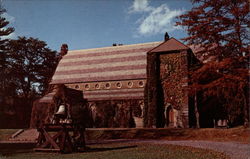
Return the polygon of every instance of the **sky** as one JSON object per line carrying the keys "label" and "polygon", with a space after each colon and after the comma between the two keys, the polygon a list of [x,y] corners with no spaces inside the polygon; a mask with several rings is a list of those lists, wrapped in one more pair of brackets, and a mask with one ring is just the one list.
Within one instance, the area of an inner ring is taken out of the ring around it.
{"label": "sky", "polygon": [[69,50],[74,50],[112,46],[113,43],[124,44],[132,44],[148,42],[163,41],[165,32],[168,32],[169,36],[180,40],[182,38],[187,36],[186,32],[183,28],[175,26],[176,17],[184,13],[192,8],[192,3],[188,0],[1,0],[3,7],[8,11],[4,15],[7,20],[11,22],[9,24],[15,28],[15,32],[8,36],[8,38],[16,39],[19,36],[23,36],[37,38],[46,42],[49,48],[59,51],[61,44],[65,43],[68,44]]}

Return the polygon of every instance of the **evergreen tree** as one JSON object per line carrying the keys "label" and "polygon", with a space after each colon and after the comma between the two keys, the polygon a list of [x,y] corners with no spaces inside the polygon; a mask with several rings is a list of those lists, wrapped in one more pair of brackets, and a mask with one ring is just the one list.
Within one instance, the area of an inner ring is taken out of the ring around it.
{"label": "evergreen tree", "polygon": [[3,15],[6,11],[2,6],[0,3],[0,96],[1,100],[3,100],[3,96],[6,95],[7,92],[5,91],[9,88],[6,87],[10,86],[7,79],[9,72],[9,64],[7,59],[8,53],[8,45],[9,39],[4,38],[14,32],[14,28],[12,27],[8,27],[9,22],[3,16]]}
{"label": "evergreen tree", "polygon": [[[193,70],[191,77],[191,87],[194,96],[201,92],[203,101],[207,101],[210,99],[216,99],[216,103],[224,110],[226,118],[232,123],[239,123],[242,121],[247,126],[249,122],[249,109],[248,105],[249,103],[248,98],[249,94],[248,90],[249,76],[248,72],[249,60],[249,43],[248,30],[250,17],[249,14],[249,5],[248,0],[193,0],[194,7],[191,10],[185,14],[180,16],[180,21],[176,24],[186,27],[189,36],[184,39],[189,45],[196,46],[197,52],[197,56],[205,62],[199,67]],[[217,107],[215,110],[222,109]],[[196,117],[200,117],[198,113]]]}

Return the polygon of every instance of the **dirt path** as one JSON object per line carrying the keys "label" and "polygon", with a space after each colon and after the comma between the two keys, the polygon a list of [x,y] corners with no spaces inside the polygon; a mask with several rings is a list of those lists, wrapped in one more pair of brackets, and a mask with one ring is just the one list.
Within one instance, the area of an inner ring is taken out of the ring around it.
{"label": "dirt path", "polygon": [[120,142],[127,143],[125,142],[129,143],[133,142],[134,143],[141,143],[160,144],[169,144],[185,146],[189,146],[198,148],[216,150],[214,151],[222,152],[229,156],[232,159],[250,159],[250,145],[248,144],[243,144],[235,142],[224,142],[204,141],[194,141],[190,140],[176,141],[156,140],[108,140],[104,141],[97,142],[99,143],[111,143],[113,142],[118,143]]}
{"label": "dirt path", "polygon": [[[230,159],[250,159],[250,145],[237,143],[233,142],[222,142],[204,141],[151,141],[151,143],[164,144],[170,144],[186,146],[190,146],[198,148],[209,149],[216,150],[214,151],[222,152],[226,154],[232,158]],[[144,142],[149,142],[147,141],[146,141]]]}

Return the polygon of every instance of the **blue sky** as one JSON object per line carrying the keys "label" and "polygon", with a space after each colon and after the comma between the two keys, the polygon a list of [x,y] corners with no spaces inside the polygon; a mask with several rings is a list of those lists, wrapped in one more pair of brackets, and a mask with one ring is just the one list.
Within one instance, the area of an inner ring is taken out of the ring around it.
{"label": "blue sky", "polygon": [[114,43],[131,44],[163,40],[164,34],[167,31],[171,37],[179,39],[186,36],[186,32],[182,29],[174,26],[175,17],[191,9],[192,6],[190,0],[117,0],[2,0],[2,4],[7,10],[7,14],[3,15],[12,23],[10,25],[15,28],[15,33],[9,36],[14,39],[18,36],[34,37],[46,42],[51,49],[58,51],[62,43],[67,43],[70,50],[92,48],[110,46]]}

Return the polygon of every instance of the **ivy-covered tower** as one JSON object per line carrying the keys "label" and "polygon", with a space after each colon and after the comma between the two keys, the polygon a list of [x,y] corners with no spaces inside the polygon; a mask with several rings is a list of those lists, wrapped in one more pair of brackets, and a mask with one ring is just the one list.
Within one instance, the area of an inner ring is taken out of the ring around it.
{"label": "ivy-covered tower", "polygon": [[190,65],[192,64],[193,54],[190,48],[182,43],[173,38],[164,40],[164,42],[147,53],[147,85],[145,89],[145,93],[144,124],[145,127],[180,127],[185,128],[189,127],[189,99],[187,87],[188,85],[188,74]]}

